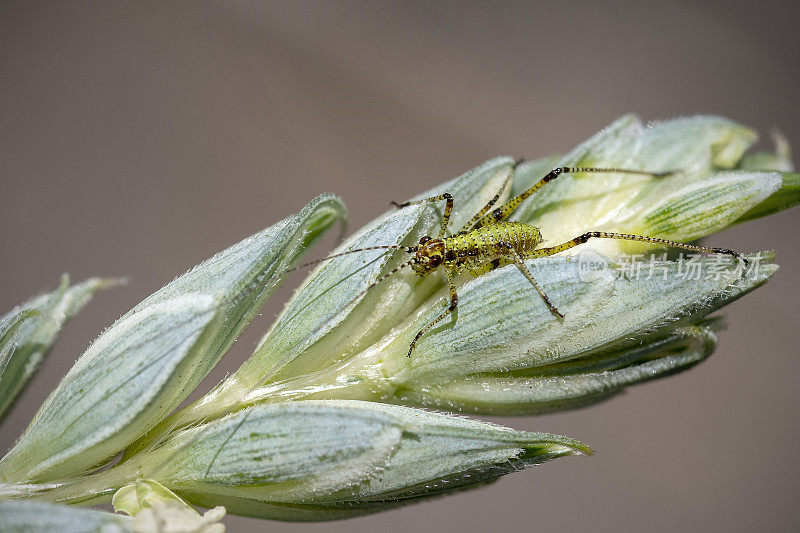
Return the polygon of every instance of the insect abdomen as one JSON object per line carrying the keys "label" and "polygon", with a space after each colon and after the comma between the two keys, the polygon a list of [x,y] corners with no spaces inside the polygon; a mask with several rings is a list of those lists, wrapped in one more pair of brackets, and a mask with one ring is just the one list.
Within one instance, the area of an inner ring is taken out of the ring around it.
{"label": "insect abdomen", "polygon": [[514,222],[503,222],[482,227],[478,229],[445,239],[446,252],[445,257],[445,263],[456,268],[471,267],[487,262],[502,256],[508,256],[511,248],[523,257],[526,252],[532,251],[541,241],[541,236],[538,228],[527,224]]}

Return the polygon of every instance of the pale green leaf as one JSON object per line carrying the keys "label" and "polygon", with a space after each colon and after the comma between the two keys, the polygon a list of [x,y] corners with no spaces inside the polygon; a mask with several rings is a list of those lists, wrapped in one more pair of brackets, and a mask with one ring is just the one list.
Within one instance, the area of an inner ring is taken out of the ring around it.
{"label": "pale green leaf", "polygon": [[285,271],[320,233],[343,215],[344,209],[339,199],[329,195],[318,197],[300,212],[235,245],[211,258],[150,296],[117,321],[90,346],[42,406],[16,445],[0,462],[0,479],[8,481],[43,481],[76,474],[100,464],[148,431],[179,404],[209,371],[258,311],[267,297],[278,285]]}
{"label": "pale green leaf", "polygon": [[553,315],[527,280],[513,264],[468,281],[461,287],[457,322],[447,321],[420,340],[411,358],[405,357],[409,342],[417,332],[446,306],[444,295],[406,324],[380,351],[383,371],[398,390],[419,389],[481,373],[505,373],[568,361],[604,352],[627,350],[669,335],[678,327],[694,324],[701,318],[766,282],[777,269],[768,256],[751,256],[751,269],[745,275],[728,256],[707,256],[683,261],[656,262],[652,270],[629,271],[629,266],[611,264],[594,279],[587,279],[579,270],[580,263],[568,257],[529,261],[531,273],[566,317],[562,321]]}
{"label": "pale green leaf", "polygon": [[558,457],[591,452],[586,446],[574,440],[550,434],[520,432],[483,422],[406,408],[367,402],[337,401],[313,401],[254,406],[205,425],[179,432],[157,449],[136,456],[134,464],[123,464],[101,475],[111,480],[143,472],[189,501],[204,506],[223,505],[232,513],[290,520],[319,520],[341,518],[375,511],[491,480],[499,476]]}
{"label": "pale green leaf", "polygon": [[[684,263],[666,265],[666,276],[628,281],[608,275],[589,284],[579,277],[575,256],[598,252],[612,259],[631,247],[617,240],[595,239],[557,258],[530,261],[534,276],[567,320],[556,319],[524,276],[513,265],[476,278],[466,273],[458,278],[459,309],[421,339],[410,359],[406,357],[411,339],[446,308],[449,293],[438,272],[420,279],[407,269],[360,296],[358,305],[343,310],[343,303],[369,286],[370,281],[408,256],[400,254],[368,276],[355,277],[358,266],[338,258],[313,273],[249,362],[207,398],[181,412],[171,422],[180,425],[219,416],[255,402],[291,399],[342,398],[414,403],[418,391],[486,373],[511,378],[518,371],[596,355],[597,350],[624,351],[656,342],[764,282],[777,267],[766,258],[759,274],[740,281],[729,256],[710,255],[699,262],[703,269],[722,269],[714,279],[693,280],[679,275]],[[753,131],[724,118],[705,116],[678,119],[645,126],[634,116],[625,116],[562,158],[550,157],[519,164],[511,188],[515,195],[539,181],[555,165],[611,166],[676,173],[662,178],[614,174],[561,176],[523,203],[511,218],[540,225],[548,245],[558,244],[589,230],[618,231],[687,242],[725,228],[776,194],[781,182],[779,174],[732,170],[756,137]],[[358,240],[372,244],[413,244],[421,233],[436,234],[436,216],[411,230],[380,225],[380,219],[357,234]],[[461,196],[456,195],[457,215],[462,221],[479,209],[505,177],[495,172],[496,160],[484,164],[482,198],[459,210]],[[326,287],[347,284],[347,290],[332,298],[326,291],[309,289],[322,278]],[[519,412],[535,411],[547,403],[572,404],[554,397],[518,408]],[[616,383],[635,383],[633,369]],[[422,196],[457,188],[451,182]],[[671,366],[665,360],[662,375]]]}
{"label": "pale green leaf", "polygon": [[133,533],[134,529],[129,518],[105,512],[35,501],[2,501],[0,505],[0,529],[5,533]]}
{"label": "pale green leaf", "polygon": [[476,411],[492,414],[539,414],[585,406],[605,400],[634,384],[661,378],[690,368],[710,356],[716,346],[716,336],[710,328],[693,326],[679,329],[669,336],[633,349],[571,360],[564,363],[532,368],[528,372],[475,374],[457,380],[441,383],[422,389],[406,389],[402,402],[456,411]]}
{"label": "pale green leaf", "polygon": [[[376,342],[406,315],[433,293],[441,283],[437,276],[422,280],[407,268],[354,300],[356,296],[379,276],[409,258],[407,253],[388,254],[385,249],[342,256],[323,264],[311,273],[292,298],[250,358],[239,370],[199,403],[177,417],[166,422],[165,427],[174,424],[182,425],[194,419],[225,414],[231,408],[244,402],[257,385],[289,376],[309,374],[328,367],[332,353],[357,352]],[[438,234],[444,202],[392,209],[359,231],[332,253],[378,245],[416,244],[421,236]],[[480,165],[459,177],[418,196],[423,199],[447,191],[453,195],[457,206],[451,218],[451,229],[459,228],[495,194],[510,173],[513,158],[501,157]]]}
{"label": "pale green leaf", "polygon": [[781,185],[779,189],[766,199],[739,217],[736,221],[737,223],[764,217],[795,206],[800,205],[800,173],[781,173]]}
{"label": "pale green leaf", "polygon": [[[646,209],[670,194],[676,201],[690,201],[682,196],[675,198],[676,191],[692,191],[707,185],[707,179],[719,168],[734,167],[745,151],[756,139],[755,132],[722,117],[700,116],[670,120],[645,126],[634,116],[627,116],[620,119],[565,156],[556,166],[590,166],[623,168],[657,172],[675,171],[673,175],[662,178],[623,174],[592,174],[562,175],[523,203],[511,218],[539,226],[549,246],[564,242],[587,231],[599,230],[651,234],[651,228],[645,222]],[[736,218],[752,206],[744,201],[740,204],[736,195],[722,196],[725,205],[712,204],[719,212],[734,207],[738,210],[727,216]],[[697,218],[712,202],[707,199],[704,203],[696,202],[688,206],[683,218]],[[609,254],[632,248],[630,244],[623,246],[618,242],[607,241],[597,247]],[[718,220],[714,219],[705,227],[697,225],[695,232],[704,236],[719,229]],[[677,240],[682,235],[670,233],[659,236]]]}
{"label": "pale green leaf", "polygon": [[750,171],[777,171],[781,177],[781,187],[770,196],[738,218],[736,222],[742,222],[766,216],[795,206],[800,204],[800,174],[794,173],[795,168],[792,160],[791,149],[788,141],[779,131],[773,131],[771,135],[775,146],[775,152],[758,152],[746,154],[739,163],[738,168]]}
{"label": "pale green leaf", "polygon": [[513,264],[464,282],[459,289],[460,299],[457,314],[422,337],[410,358],[406,356],[411,339],[447,306],[447,291],[425,302],[408,320],[375,345],[322,372],[301,375],[254,391],[262,401],[304,398],[356,398],[472,412],[520,414],[566,408],[592,402],[646,378],[662,376],[693,365],[709,355],[714,345],[711,331],[696,333],[693,327],[700,319],[766,282],[777,269],[769,255],[749,256],[750,264],[746,272],[728,256],[691,256],[680,261],[662,261],[615,264],[607,261],[605,269],[588,277],[575,258],[553,258],[529,261],[529,269],[566,318],[562,321],[553,315],[532,286]]}
{"label": "pale green leaf", "polygon": [[[359,300],[364,305],[354,306],[355,302],[332,320],[331,312],[350,302],[354,294],[373,281],[382,273],[407,259],[407,253],[397,253],[393,259],[384,250],[348,255],[326,263],[310,274],[281,314],[237,377],[254,367],[265,366],[274,370],[276,366],[290,363],[286,354],[296,353],[299,346],[310,345],[340,324],[341,328],[319,345],[303,352],[303,361],[287,369],[288,373],[311,370],[320,364],[317,359],[327,362],[326,346],[333,344],[340,350],[358,349],[375,341],[391,327],[395,309],[382,309],[380,302],[386,296],[406,289],[407,279],[414,274],[405,272],[375,288]],[[440,225],[444,202],[389,211],[342,244],[334,253],[352,249],[378,245],[414,245],[421,236],[436,234]],[[461,176],[420,195],[416,199],[428,198],[446,191],[453,195],[456,207],[449,226],[456,229],[493,196],[510,172],[512,158],[496,158],[473,169]],[[420,294],[409,294],[413,306]],[[267,356],[271,359],[265,364],[260,360]]]}
{"label": "pale green leaf", "polygon": [[59,288],[52,292],[40,295],[19,306],[0,318],[0,420],[38,368],[42,360],[47,356],[63,326],[89,302],[96,291],[115,285],[119,280],[95,278],[70,286],[69,277],[64,274]]}
{"label": "pale green leaf", "polygon": [[775,173],[755,173],[736,171],[714,173],[704,180],[694,182],[652,198],[648,198],[631,207],[632,211],[637,213],[636,220],[622,220],[619,225],[625,232],[641,233],[653,237],[658,237],[687,242],[721,230],[731,225],[747,212],[765,201],[781,188],[781,176]]}

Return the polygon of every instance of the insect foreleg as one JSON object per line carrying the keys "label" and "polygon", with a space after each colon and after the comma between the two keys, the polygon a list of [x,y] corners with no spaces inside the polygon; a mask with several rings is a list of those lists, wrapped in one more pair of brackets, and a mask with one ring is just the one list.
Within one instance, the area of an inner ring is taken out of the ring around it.
{"label": "insect foreleg", "polygon": [[628,234],[596,231],[591,231],[577,237],[560,245],[535,250],[525,256],[529,258],[544,257],[556,254],[587,242],[591,238],[602,238],[645,242],[694,251],[701,252],[725,254],[730,255],[736,259],[741,259],[746,266],[749,262],[737,252],[729,249],[694,245],[658,238]]}
{"label": "insect foreleg", "polygon": [[458,301],[458,297],[453,279],[455,275],[445,268],[444,272],[450,289],[450,303],[447,309],[441,313],[438,317],[421,329],[415,336],[410,345],[407,356],[410,357],[412,352],[414,349],[416,344],[421,337],[457,308]]}
{"label": "insect foreleg", "polygon": [[499,222],[505,219],[525,200],[534,194],[546,184],[554,180],[561,175],[567,173],[616,173],[642,175],[654,177],[666,177],[674,172],[652,172],[640,170],[613,168],[579,167],[560,167],[552,170],[534,185],[516,197],[510,200],[490,213],[486,214],[475,223],[473,229],[479,228],[490,224]]}
{"label": "insect foreleg", "polygon": [[447,232],[447,228],[454,204],[454,199],[450,193],[443,193],[443,194],[417,201],[407,202],[400,204],[396,202],[391,202],[391,204],[399,208],[439,201],[446,200],[445,210],[443,215],[439,238],[445,237]]}

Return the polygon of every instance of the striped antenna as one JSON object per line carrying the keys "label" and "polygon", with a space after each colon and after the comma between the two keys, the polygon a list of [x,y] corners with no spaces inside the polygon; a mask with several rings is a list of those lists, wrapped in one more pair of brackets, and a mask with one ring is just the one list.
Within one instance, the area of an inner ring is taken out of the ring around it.
{"label": "striped antenna", "polygon": [[365,294],[374,287],[392,275],[407,267],[417,263],[419,260],[415,257],[399,265],[380,277],[360,292],[333,314],[336,315],[349,306],[353,302]]}
{"label": "striped antenna", "polygon": [[375,246],[371,247],[350,250],[332,255],[305,263],[283,271],[283,274],[295,271],[300,269],[318,264],[328,260],[349,254],[359,252],[375,250],[400,250],[408,253],[412,253],[416,252],[416,247],[398,246]]}

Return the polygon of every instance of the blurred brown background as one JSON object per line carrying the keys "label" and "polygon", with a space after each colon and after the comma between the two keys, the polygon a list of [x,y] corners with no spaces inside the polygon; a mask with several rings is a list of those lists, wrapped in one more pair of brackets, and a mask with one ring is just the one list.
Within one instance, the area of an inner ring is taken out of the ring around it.
{"label": "blurred brown background", "polygon": [[[0,13],[0,311],[54,285],[65,270],[77,280],[96,274],[130,276],[129,286],[102,294],[68,326],[51,356],[1,429],[0,448],[8,448],[41,402],[97,333],[145,296],[202,259],[297,210],[320,191],[336,192],[348,203],[354,229],[384,210],[390,200],[401,200],[497,154],[532,157],[565,152],[624,112],[636,112],[647,120],[697,113],[719,113],[765,131],[778,126],[800,151],[800,33],[788,2],[662,2],[565,3],[369,2],[70,3],[2,2]],[[795,405],[800,369],[796,339],[800,268],[797,232],[800,208],[718,234],[713,242],[745,251],[777,249],[782,269],[770,284],[732,305],[717,354],[691,372],[635,388],[608,403],[572,413],[499,420],[518,428],[565,433],[591,443],[598,453],[590,459],[570,458],[507,477],[493,486],[365,518],[326,524],[285,524],[229,517],[229,531],[372,531],[599,530],[738,530],[798,528],[799,426]],[[205,384],[213,383],[247,357],[299,277],[270,299],[261,317]]]}

